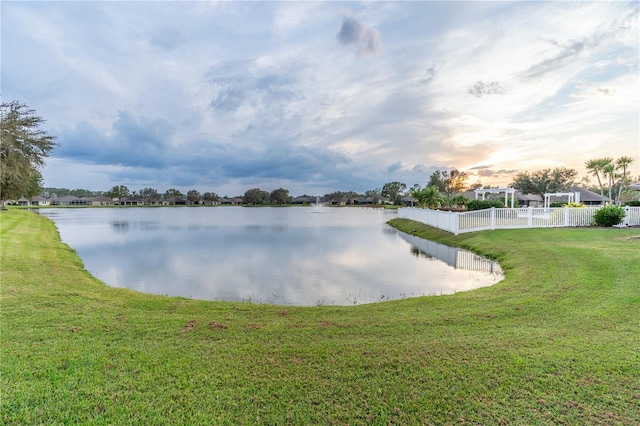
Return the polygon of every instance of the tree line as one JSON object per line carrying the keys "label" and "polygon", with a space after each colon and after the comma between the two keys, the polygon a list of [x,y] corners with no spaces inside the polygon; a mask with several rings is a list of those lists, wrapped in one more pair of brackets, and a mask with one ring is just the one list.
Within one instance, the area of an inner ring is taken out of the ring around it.
{"label": "tree line", "polygon": [[[177,189],[171,188],[162,193],[153,188],[143,188],[136,192],[123,185],[117,185],[106,191],[92,191],[84,189],[42,188],[42,177],[40,169],[56,145],[55,138],[41,128],[45,120],[35,115],[35,111],[20,102],[0,103],[0,201],[42,194],[49,197],[71,195],[82,197],[106,196],[113,199],[134,198],[151,203],[183,197],[189,203],[197,204],[202,201],[215,202],[228,197],[221,197],[214,192],[200,192],[193,189],[184,194]],[[386,202],[399,205],[416,203],[429,208],[449,207],[453,208],[467,206],[470,200],[459,194],[466,190],[474,190],[483,186],[479,183],[467,185],[468,173],[453,168],[448,170],[437,170],[431,174],[424,187],[416,184],[409,188],[401,181],[392,181],[384,184],[382,188],[371,189],[362,194],[351,191],[337,191],[324,195],[322,199],[351,205],[360,198],[365,198],[375,204]],[[632,183],[629,170],[633,157],[623,156],[617,159],[607,157],[588,160],[585,164],[588,174],[580,182],[590,190],[590,176],[596,178],[598,188],[603,201],[606,194],[617,205],[622,201],[625,189]],[[542,197],[545,193],[568,192],[577,182],[578,170],[561,167],[519,172],[508,186],[525,194],[534,194]],[[281,205],[290,203],[293,199],[286,188],[279,188],[270,192],[257,188],[250,188],[241,197],[243,204],[262,205]]]}

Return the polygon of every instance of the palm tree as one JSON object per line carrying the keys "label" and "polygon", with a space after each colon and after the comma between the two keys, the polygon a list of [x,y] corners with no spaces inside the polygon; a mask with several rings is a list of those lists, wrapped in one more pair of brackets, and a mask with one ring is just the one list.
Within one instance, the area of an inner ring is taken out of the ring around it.
{"label": "palm tree", "polygon": [[615,165],[617,170],[622,169],[620,180],[620,184],[617,199],[619,203],[622,193],[623,187],[627,182],[627,170],[629,166],[633,161],[632,157],[623,156],[616,160]]}
{"label": "palm tree", "polygon": [[607,177],[608,181],[608,196],[611,200],[612,196],[612,188],[615,187],[615,167],[613,163],[614,162],[609,162],[603,167],[602,171],[604,176]]}
{"label": "palm tree", "polygon": [[434,185],[430,185],[417,192],[417,198],[422,206],[426,206],[430,209],[435,209],[441,206],[445,201],[445,197],[439,192],[438,188]]}
{"label": "palm tree", "polygon": [[613,161],[611,158],[602,158],[600,159],[594,159],[590,160],[585,163],[586,168],[592,175],[596,177],[600,188],[600,192],[602,200],[604,200],[603,184],[600,175],[601,172],[603,172],[603,178],[604,176],[604,170],[605,166]]}

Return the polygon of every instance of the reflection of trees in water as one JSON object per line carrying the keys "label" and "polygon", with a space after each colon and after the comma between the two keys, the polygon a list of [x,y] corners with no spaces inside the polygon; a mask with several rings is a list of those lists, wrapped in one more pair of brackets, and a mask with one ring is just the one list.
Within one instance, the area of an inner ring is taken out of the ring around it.
{"label": "reflection of trees in water", "polygon": [[112,224],[113,227],[115,232],[123,233],[129,231],[129,222],[124,222],[114,221]]}
{"label": "reflection of trees in water", "polygon": [[419,257],[421,257],[429,259],[434,259],[434,257],[424,252],[418,248],[414,246],[411,246],[411,252],[414,256]]}

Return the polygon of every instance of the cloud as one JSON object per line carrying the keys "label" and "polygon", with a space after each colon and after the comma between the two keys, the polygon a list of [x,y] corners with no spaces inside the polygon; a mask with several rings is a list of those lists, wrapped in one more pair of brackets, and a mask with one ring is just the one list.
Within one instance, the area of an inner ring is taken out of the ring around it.
{"label": "cloud", "polygon": [[357,55],[372,54],[379,53],[382,49],[382,45],[380,33],[377,29],[364,24],[353,18],[345,17],[339,30],[337,36],[338,40],[344,45],[355,45],[357,48]]}
{"label": "cloud", "polygon": [[571,97],[581,98],[588,99],[606,96],[613,96],[616,94],[616,90],[612,88],[607,87],[597,86],[592,83],[585,82],[580,84],[576,88],[577,90],[571,94]]}
{"label": "cloud", "polygon": [[486,83],[482,81],[477,81],[473,86],[469,88],[468,92],[473,95],[479,98],[485,95],[500,95],[506,93],[506,88],[497,81],[493,81]]}
{"label": "cloud", "polygon": [[560,51],[554,55],[533,65],[524,73],[523,77],[528,79],[539,78],[548,73],[567,64],[571,58],[581,53],[588,45],[594,45],[594,43],[589,43],[588,40],[574,40],[563,46],[556,42],[553,42],[553,45],[559,47]]}
{"label": "cloud", "polygon": [[496,170],[487,168],[480,168],[476,167],[469,170],[477,170],[476,175],[480,177],[493,177],[510,176],[519,171],[511,168],[511,170],[507,169],[500,169]]}
{"label": "cloud", "polygon": [[[244,2],[161,2],[152,7],[146,2],[111,2],[51,3],[9,2],[3,7],[2,96],[24,101],[47,120],[47,128],[59,137],[60,146],[45,179],[54,172],[69,180],[89,165],[120,184],[152,186],[196,183],[209,190],[236,193],[261,184],[316,194],[311,187],[363,191],[396,180],[424,184],[437,165],[483,171],[485,183],[506,183],[500,173],[562,165],[574,168],[615,148],[617,156],[638,153],[638,5],[619,2],[546,2],[538,3],[470,2],[463,8],[448,2],[351,2],[337,20],[335,2],[261,2],[250,8]],[[359,56],[381,52],[384,32],[384,54],[358,68],[343,57],[352,53]],[[77,179],[86,187],[85,172]]]}
{"label": "cloud", "polygon": [[389,173],[393,173],[401,169],[402,169],[402,163],[400,162],[395,162],[387,167],[387,172]]}
{"label": "cloud", "polygon": [[437,74],[437,70],[433,67],[431,67],[426,70],[425,77],[423,77],[420,81],[420,83],[424,84],[428,84],[432,82],[436,76]]}
{"label": "cloud", "polygon": [[491,165],[479,165],[481,166],[477,166],[469,168],[468,170],[475,170],[488,169],[492,167]]}
{"label": "cloud", "polygon": [[611,21],[608,26],[600,26],[592,33],[587,36],[562,42],[551,39],[545,40],[557,49],[556,53],[534,64],[526,71],[521,76],[526,79],[539,79],[548,73],[560,68],[568,65],[577,57],[590,54],[603,44],[611,40],[615,41],[624,37],[631,32],[633,27],[637,27],[637,22],[639,11],[635,7],[621,19],[616,19]]}
{"label": "cloud", "polygon": [[54,155],[60,158],[70,158],[94,164],[110,164],[124,166],[162,167],[167,164],[172,146],[172,138],[175,132],[175,127],[168,120],[161,118],[139,117],[130,111],[120,111],[109,132],[103,132],[86,122],[80,123],[76,126],[64,129],[59,136],[60,144]]}
{"label": "cloud", "polygon": [[168,121],[161,118],[139,117],[129,111],[122,111],[108,132],[102,132],[86,122],[65,130],[60,136],[60,148],[55,153],[55,158],[78,161],[100,166],[119,165],[119,173],[111,172],[114,178],[129,176],[129,180],[139,180],[146,183],[151,181],[154,176],[159,181],[175,182],[173,184],[192,185],[201,181],[218,182],[238,178],[306,182],[318,180],[340,184],[345,175],[353,173],[347,166],[353,161],[345,155],[320,147],[296,146],[283,141],[269,141],[261,147],[253,147],[243,144],[228,145],[205,139],[192,140],[187,144],[177,143],[174,139],[174,128]]}

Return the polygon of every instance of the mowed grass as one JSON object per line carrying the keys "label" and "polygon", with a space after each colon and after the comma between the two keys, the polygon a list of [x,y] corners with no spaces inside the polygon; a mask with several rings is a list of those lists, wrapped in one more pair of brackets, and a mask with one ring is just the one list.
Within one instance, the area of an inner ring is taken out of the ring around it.
{"label": "mowed grass", "polygon": [[61,243],[53,222],[30,212],[14,210],[1,213],[1,368],[0,423],[5,424],[208,424],[338,424],[442,425],[447,424],[624,424],[640,424],[640,229],[541,229],[492,231],[455,236],[408,220],[393,219],[392,225],[422,237],[471,249],[499,260],[507,276],[495,286],[449,296],[419,298],[350,307],[291,307],[198,301],[141,294],[107,286],[89,275],[72,249]]}

